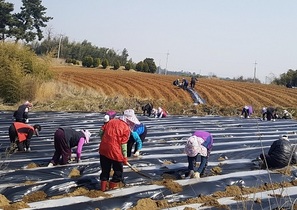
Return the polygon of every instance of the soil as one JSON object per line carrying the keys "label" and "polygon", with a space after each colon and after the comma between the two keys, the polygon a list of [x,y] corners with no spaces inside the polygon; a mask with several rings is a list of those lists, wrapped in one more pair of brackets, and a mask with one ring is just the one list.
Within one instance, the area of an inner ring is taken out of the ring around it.
{"label": "soil", "polygon": [[31,168],[35,168],[39,167],[39,165],[33,162],[31,163],[30,163],[25,167],[29,169]]}
{"label": "soil", "polygon": [[[216,207],[220,209],[229,209],[229,207],[218,203],[217,199],[225,197],[235,197],[232,199],[242,201],[246,201],[247,199],[244,195],[280,188],[284,187],[297,186],[297,180],[289,182],[273,183],[272,184],[266,183],[261,186],[257,188],[248,188],[236,186],[227,186],[225,191],[218,191],[210,195],[200,195],[195,198],[191,198],[184,201],[170,203],[166,200],[153,200],[149,198],[141,199],[137,202],[136,206],[129,209],[130,210],[135,210],[156,209],[176,207],[181,205],[201,203],[205,206],[212,206]],[[27,208],[29,207],[27,203],[45,200],[48,199],[57,199],[65,197],[81,196],[82,195],[87,196],[91,198],[104,197],[111,197],[111,195],[107,193],[103,192],[99,190],[89,190],[83,187],[80,187],[72,192],[59,196],[55,196],[48,198],[46,194],[42,191],[37,191],[30,194],[24,196],[23,201],[11,204],[9,200],[4,196],[0,194],[0,207],[3,207],[3,209],[16,209]],[[182,186],[170,179],[165,179],[161,181],[155,181],[154,184],[162,185],[169,189],[173,193],[177,193],[183,190]],[[254,202],[261,205],[261,198],[255,198]],[[272,194],[269,196],[276,197],[280,197],[283,195],[276,194]],[[297,205],[295,204],[293,209],[296,209]],[[194,208],[187,207],[190,210]]]}
{"label": "soil", "polygon": [[146,199],[142,199],[138,200],[137,204],[135,207],[128,209],[131,210],[138,210],[157,209],[157,203],[153,200],[149,198],[144,198]]}
{"label": "soil", "polygon": [[68,177],[71,178],[76,178],[81,176],[80,171],[76,168],[72,169],[73,170],[69,173]]}
{"label": "soil", "polygon": [[165,186],[168,189],[173,193],[175,193],[182,192],[183,190],[182,186],[179,184],[175,182],[173,181],[175,180],[169,179],[164,179],[160,181],[153,181],[153,184]]}
{"label": "soil", "polygon": [[212,175],[218,175],[222,173],[222,168],[221,168],[217,166],[215,167],[213,167],[210,171]]}
{"label": "soil", "polygon": [[22,200],[23,200],[23,202],[27,203],[39,201],[45,200],[47,198],[47,194],[45,192],[41,191],[36,191],[24,196]]}

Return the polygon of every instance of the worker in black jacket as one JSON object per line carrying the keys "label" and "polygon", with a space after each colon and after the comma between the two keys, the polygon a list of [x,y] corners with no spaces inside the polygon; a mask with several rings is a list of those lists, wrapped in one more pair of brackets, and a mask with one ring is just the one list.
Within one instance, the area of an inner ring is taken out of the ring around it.
{"label": "worker in black jacket", "polygon": [[266,167],[271,168],[282,168],[291,164],[296,164],[296,154],[297,156],[296,150],[296,146],[292,145],[289,140],[287,135],[281,135],[279,139],[273,142],[268,152],[268,154],[261,154],[260,157],[261,159],[264,163]]}

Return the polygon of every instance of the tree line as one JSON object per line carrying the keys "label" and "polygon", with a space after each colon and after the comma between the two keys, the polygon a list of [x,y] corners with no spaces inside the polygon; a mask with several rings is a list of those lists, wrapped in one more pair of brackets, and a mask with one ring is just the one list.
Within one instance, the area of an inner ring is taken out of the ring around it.
{"label": "tree line", "polygon": [[119,53],[115,52],[115,50],[104,47],[100,48],[85,40],[82,42],[70,42],[68,36],[54,36],[49,29],[44,38],[42,29],[46,27],[48,22],[54,18],[46,16],[46,8],[41,4],[42,0],[22,0],[22,5],[20,8],[20,12],[14,14],[14,4],[7,2],[4,0],[0,0],[0,39],[3,43],[6,40],[12,40],[16,42],[22,41],[34,51],[38,55],[50,55],[56,58],[63,58],[66,62],[76,64],[82,63],[83,66],[88,67],[97,67],[101,64],[104,69],[108,66],[113,66],[113,69],[117,70],[120,66],[124,66],[126,70],[134,69],[138,71],[155,73],[157,69],[153,58],[147,58],[137,63],[133,63],[132,59],[128,60],[128,52],[126,48]]}
{"label": "tree line", "polygon": [[280,85],[284,85],[289,88],[296,87],[297,87],[297,70],[294,70],[290,69],[285,73],[281,74],[279,78],[275,78],[272,82],[273,84]]}

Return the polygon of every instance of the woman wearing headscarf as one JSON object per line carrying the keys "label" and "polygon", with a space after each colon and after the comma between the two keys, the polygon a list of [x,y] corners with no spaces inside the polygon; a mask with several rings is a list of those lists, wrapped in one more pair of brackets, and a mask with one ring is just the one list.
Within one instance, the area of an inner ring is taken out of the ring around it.
{"label": "woman wearing headscarf", "polygon": [[[107,186],[108,181],[109,183],[109,189],[113,189],[118,187],[119,182],[123,181],[123,164],[127,165],[127,143],[129,139],[131,132],[136,124],[140,124],[140,123],[135,114],[133,109],[129,109],[124,111],[124,115],[119,118],[115,119],[111,119],[103,128],[103,133],[100,145],[99,144],[100,163],[102,171],[100,175],[101,185],[101,190],[106,192]],[[114,172],[110,181],[110,177],[111,167]]]}
{"label": "woman wearing headscarf", "polygon": [[167,113],[166,110],[160,107],[158,107],[157,111],[157,115],[156,113],[155,118],[163,118],[167,117]]}
{"label": "woman wearing headscarf", "polygon": [[71,128],[65,127],[60,127],[55,131],[54,138],[54,142],[55,152],[48,166],[49,167],[59,164],[62,165],[66,165],[71,158],[71,149],[75,147],[77,147],[76,152],[76,159],[78,163],[81,162],[82,151],[83,145],[89,143],[90,138],[91,134],[88,130],[83,130],[77,131]]}
{"label": "woman wearing headscarf", "polygon": [[[188,164],[189,174],[190,178],[199,178],[203,175],[208,163],[208,159],[213,146],[213,139],[212,135],[208,132],[206,131],[198,130],[194,132],[194,133],[187,141],[185,148],[185,153],[187,154],[188,160]],[[200,164],[196,172],[194,170],[197,160],[199,154],[201,158]]]}

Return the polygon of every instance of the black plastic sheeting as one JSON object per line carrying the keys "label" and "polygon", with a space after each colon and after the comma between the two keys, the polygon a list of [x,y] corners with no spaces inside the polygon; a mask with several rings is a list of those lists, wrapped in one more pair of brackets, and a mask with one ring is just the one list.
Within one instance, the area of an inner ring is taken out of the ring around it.
{"label": "black plastic sheeting", "polygon": [[[194,183],[188,184],[183,184],[183,192],[174,194],[163,186],[147,188],[152,185],[151,180],[132,171],[125,167],[124,176],[127,191],[120,196],[101,199],[90,199],[91,201],[59,206],[59,209],[111,209],[115,208],[124,209],[135,206],[138,200],[142,198],[150,198],[158,200],[166,199],[170,201],[180,201],[200,195],[208,195],[218,191],[224,191],[226,186],[235,185],[249,187],[255,187],[271,182],[291,181],[297,177],[296,167],[292,170],[292,174],[288,176],[277,173],[269,173],[256,167],[252,161],[262,152],[261,146],[267,152],[271,144],[282,134],[287,134],[292,143],[296,144],[297,140],[296,132],[297,124],[296,120],[280,120],[273,122],[262,121],[258,118],[242,119],[238,117],[231,117],[209,116],[204,117],[170,116],[166,118],[158,119],[138,116],[140,121],[148,126],[148,133],[140,158],[130,158],[129,162],[143,173],[152,177],[153,180],[160,180],[164,174],[169,175],[181,180],[187,170],[187,159],[183,151],[186,139],[196,130],[206,130],[212,133],[214,138],[214,144],[206,174],[210,174],[210,169],[220,164],[223,174],[216,179],[203,178]],[[97,113],[34,112],[30,112],[30,124],[39,124],[43,127],[39,137],[33,136],[31,143],[32,152],[17,152],[9,156],[4,155],[6,149],[9,145],[8,128],[12,122],[12,112],[0,112],[0,149],[2,160],[1,166],[0,193],[6,196],[10,201],[14,202],[22,200],[23,196],[35,191],[44,191],[49,197],[63,194],[74,191],[78,187],[84,186],[90,190],[100,190],[99,176],[100,172],[100,166],[98,148],[100,141],[98,134],[99,129],[103,122],[103,114]],[[53,135],[58,126],[67,126],[77,129],[89,129],[92,134],[90,144],[83,146],[82,164],[73,163],[65,166],[46,167],[54,152]],[[261,205],[256,205],[252,202],[245,201],[243,205],[238,203],[230,205],[231,209],[269,209],[272,205],[268,199],[262,199]],[[278,204],[284,206],[288,205],[297,198],[297,192],[288,198],[279,198]],[[80,178],[69,178],[68,175],[73,168],[77,168],[82,173]],[[25,167],[32,162],[41,167],[29,169]],[[31,185],[23,185],[27,180],[36,183]],[[226,161],[217,161],[221,157],[227,157]],[[168,166],[162,164],[169,161],[173,163]],[[53,206],[41,209],[52,209],[57,207]],[[115,190],[106,192],[112,194]],[[236,172],[242,172],[239,176]],[[139,192],[138,186],[142,187]]]}
{"label": "black plastic sheeting", "polygon": [[191,88],[187,88],[187,90],[190,94],[192,98],[194,101],[194,103],[199,104],[205,104],[206,102],[198,93],[198,92],[194,90],[196,89]]}

